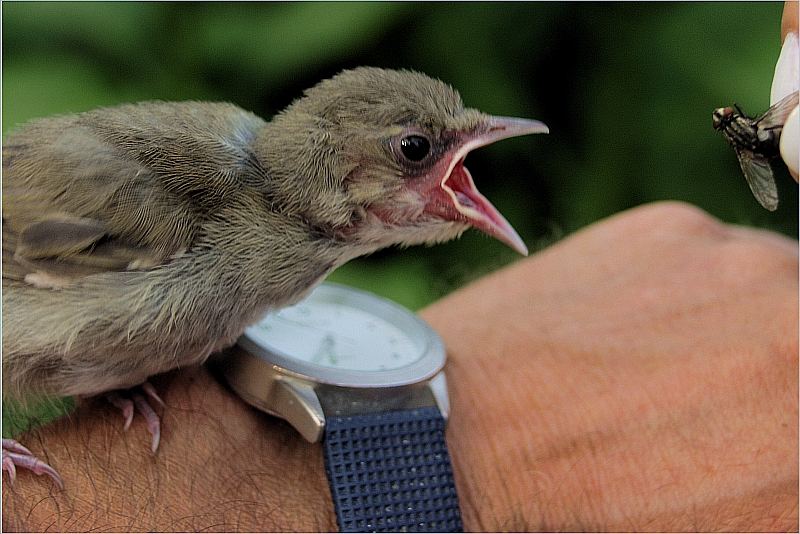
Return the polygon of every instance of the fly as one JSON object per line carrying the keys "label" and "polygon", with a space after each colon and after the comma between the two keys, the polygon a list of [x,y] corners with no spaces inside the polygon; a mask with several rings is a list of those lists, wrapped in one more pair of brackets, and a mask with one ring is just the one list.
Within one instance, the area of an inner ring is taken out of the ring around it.
{"label": "fly", "polygon": [[715,109],[712,115],[714,129],[722,132],[726,139],[733,147],[737,155],[742,171],[753,194],[762,206],[770,211],[774,211],[778,205],[777,189],[770,161],[779,155],[779,142],[784,123],[792,110],[798,106],[798,92],[793,92],[768,109],[765,113],[756,118],[748,117],[737,105]]}

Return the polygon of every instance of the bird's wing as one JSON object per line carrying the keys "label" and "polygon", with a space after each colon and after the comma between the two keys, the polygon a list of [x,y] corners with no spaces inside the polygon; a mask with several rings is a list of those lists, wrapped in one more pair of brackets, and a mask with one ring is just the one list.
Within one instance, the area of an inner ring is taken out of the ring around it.
{"label": "bird's wing", "polygon": [[[85,166],[75,162],[81,156],[72,152],[53,158],[53,145],[22,146],[11,144],[3,147],[3,215],[2,220],[3,262],[2,277],[7,280],[25,280],[32,284],[55,288],[67,285],[82,277],[101,272],[149,268],[162,263],[179,251],[190,247],[196,232],[196,222],[190,204],[160,188],[157,177],[149,170],[132,162],[118,161],[110,156],[114,151],[86,156]],[[88,140],[85,132],[74,132],[69,136],[86,144],[100,141]]]}
{"label": "bird's wing", "polygon": [[154,268],[191,247],[206,217],[241,180],[237,169],[249,134],[261,120],[232,106],[207,104],[199,111],[177,105],[151,103],[150,107],[130,106],[35,121],[8,137],[3,147],[3,278],[54,288],[69,284],[82,277],[99,272]]}
{"label": "bird's wing", "polygon": [[165,261],[164,255],[154,248],[137,246],[109,232],[105,224],[98,220],[61,215],[49,215],[24,227],[21,232],[17,232],[3,219],[3,279],[25,280],[32,284],[55,288],[65,286],[84,276],[105,271],[117,271],[150,268]]}

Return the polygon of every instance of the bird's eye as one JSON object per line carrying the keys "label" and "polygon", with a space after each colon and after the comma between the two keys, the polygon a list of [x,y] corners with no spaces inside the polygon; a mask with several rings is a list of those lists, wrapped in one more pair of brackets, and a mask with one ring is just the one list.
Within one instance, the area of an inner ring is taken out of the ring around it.
{"label": "bird's eye", "polygon": [[415,134],[404,137],[400,142],[400,147],[404,156],[411,161],[417,162],[422,160],[429,154],[431,147],[430,142],[425,137]]}

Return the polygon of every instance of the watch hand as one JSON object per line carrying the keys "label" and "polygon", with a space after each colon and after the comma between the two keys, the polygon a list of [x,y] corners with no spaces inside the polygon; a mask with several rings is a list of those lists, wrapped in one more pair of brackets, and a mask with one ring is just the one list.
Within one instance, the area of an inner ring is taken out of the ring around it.
{"label": "watch hand", "polygon": [[336,363],[332,356],[335,343],[335,337],[328,332],[322,339],[319,346],[312,357],[312,361],[316,363],[320,363],[327,357],[331,363]]}

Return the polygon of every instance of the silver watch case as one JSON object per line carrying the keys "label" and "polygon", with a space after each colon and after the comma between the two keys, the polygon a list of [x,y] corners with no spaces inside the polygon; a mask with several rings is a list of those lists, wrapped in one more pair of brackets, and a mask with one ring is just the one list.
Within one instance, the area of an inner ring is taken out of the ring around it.
{"label": "silver watch case", "polygon": [[393,302],[363,291],[333,283],[324,283],[317,287],[308,298],[359,308],[390,322],[421,341],[422,356],[413,363],[398,369],[375,371],[351,371],[326,367],[299,360],[261,344],[246,333],[240,337],[236,344],[213,359],[211,364],[242,399],[258,409],[286,420],[308,441],[315,442],[322,440],[326,416],[381,412],[436,405],[446,420],[449,414],[449,402],[445,375],[442,370],[446,357],[443,342],[430,326],[410,311]]}

